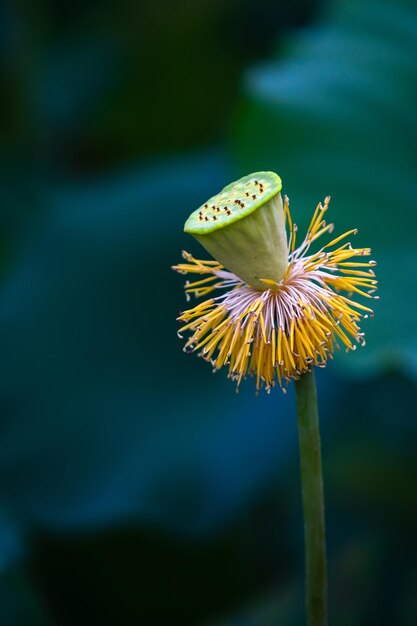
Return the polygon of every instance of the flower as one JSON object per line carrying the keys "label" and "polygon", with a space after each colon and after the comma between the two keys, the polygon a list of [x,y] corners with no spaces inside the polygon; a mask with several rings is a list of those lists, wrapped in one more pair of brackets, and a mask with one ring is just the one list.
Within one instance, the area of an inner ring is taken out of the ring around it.
{"label": "flower", "polygon": [[[205,296],[219,290],[227,290],[220,295],[213,297],[182,313],[178,318],[183,325],[179,333],[190,332],[183,350],[197,353],[217,370],[224,366],[228,367],[228,376],[239,385],[247,374],[255,377],[257,390],[264,386],[268,392],[277,382],[284,391],[291,379],[297,379],[314,365],[323,367],[341,341],[347,351],[356,349],[356,344],[365,345],[364,334],[359,327],[360,318],[374,315],[372,309],[351,299],[353,294],[373,299],[377,283],[373,269],[375,261],[363,259],[371,254],[370,248],[355,248],[343,240],[358,232],[355,228],[333,239],[315,252],[308,254],[313,243],[333,229],[333,224],[326,224],[323,218],[328,208],[330,196],[317,206],[304,239],[296,248],[297,225],[292,222],[287,196],[281,203],[281,181],[277,175],[269,172],[257,172],[231,184],[191,215],[185,226],[218,260],[198,260],[183,251],[184,262],[172,268],[182,274],[201,274],[203,278],[185,285],[186,298]],[[265,193],[265,198],[245,207],[246,198],[259,195],[252,192],[254,186]],[[235,213],[227,214],[230,202],[237,205]],[[220,225],[212,223],[219,214],[224,218]],[[285,234],[287,224],[289,233],[288,245]]]}

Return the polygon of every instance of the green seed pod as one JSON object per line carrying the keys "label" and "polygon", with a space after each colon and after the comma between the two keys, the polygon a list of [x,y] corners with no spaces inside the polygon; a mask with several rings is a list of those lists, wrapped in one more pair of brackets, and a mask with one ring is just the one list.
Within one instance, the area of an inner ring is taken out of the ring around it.
{"label": "green seed pod", "polygon": [[278,175],[272,172],[256,172],[228,185],[220,192],[211,198],[190,215],[184,226],[184,231],[193,235],[215,259],[253,288],[266,291],[271,286],[259,281],[264,278],[279,283],[286,273],[288,265],[288,248],[285,227],[285,221],[281,195],[282,182]]}

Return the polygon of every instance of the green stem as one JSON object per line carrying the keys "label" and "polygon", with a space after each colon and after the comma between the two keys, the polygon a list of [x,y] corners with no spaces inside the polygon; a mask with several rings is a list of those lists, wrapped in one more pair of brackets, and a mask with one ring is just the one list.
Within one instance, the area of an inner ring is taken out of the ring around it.
{"label": "green stem", "polygon": [[304,523],[306,566],[306,602],[308,621],[308,626],[327,626],[327,582],[325,536],[323,484],[317,395],[313,368],[310,372],[302,375],[295,384],[298,419],[298,426]]}

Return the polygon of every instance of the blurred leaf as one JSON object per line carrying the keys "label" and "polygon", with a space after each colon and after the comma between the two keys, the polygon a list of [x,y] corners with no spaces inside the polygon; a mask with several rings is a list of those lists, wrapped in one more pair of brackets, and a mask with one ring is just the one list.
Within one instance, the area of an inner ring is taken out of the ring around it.
{"label": "blurred leaf", "polygon": [[328,21],[299,35],[289,46],[286,58],[263,65],[248,73],[245,85],[246,99],[239,118],[235,148],[242,170],[273,169],[282,175],[285,191],[292,201],[293,215],[302,233],[317,202],[330,193],[334,197],[328,218],[335,223],[339,233],[354,227],[359,227],[358,245],[372,246],[377,263],[381,302],[375,307],[376,318],[364,324],[368,346],[345,359],[347,366],[367,373],[373,368],[405,365],[417,373],[417,335],[415,321],[417,298],[417,255],[415,243],[417,182],[416,177],[417,158],[414,147],[417,137],[417,58],[414,52],[417,45],[417,9],[414,2],[390,0],[359,2],[337,2]]}
{"label": "blurred leaf", "polygon": [[53,141],[57,143],[57,133],[78,132],[83,120],[89,120],[90,124],[94,113],[118,81],[117,76],[120,71],[121,59],[120,44],[107,38],[101,40],[88,33],[88,37],[74,37],[69,41],[61,41],[50,48],[38,70],[33,106],[39,124],[55,137]]}
{"label": "blurred leaf", "polygon": [[284,463],[297,441],[292,401],[278,392],[272,404],[267,396],[257,399],[250,383],[238,397],[223,371],[214,377],[208,364],[183,352],[177,332],[176,311],[184,305],[183,279],[169,269],[178,260],[183,247],[202,253],[181,228],[190,210],[231,178],[230,167],[221,153],[183,158],[86,184],[44,189],[43,202],[47,209],[5,278],[0,305],[1,383],[0,496],[17,518],[28,524],[76,527],[110,523],[133,517],[186,533],[208,532],[232,517]]}
{"label": "blurred leaf", "polygon": [[[373,521],[374,526],[395,524],[403,533],[412,530],[417,522],[417,491],[409,488],[417,473],[416,445],[417,437],[417,422],[409,407],[415,406],[417,395],[417,385],[413,379],[391,373],[386,376],[352,384],[346,384],[334,409],[337,413],[339,424],[326,453],[326,481],[328,496],[335,499],[335,505],[347,511],[357,507]],[[326,410],[332,410],[330,405]]]}
{"label": "blurred leaf", "polygon": [[21,539],[17,530],[15,522],[12,516],[7,513],[2,507],[0,510],[0,574],[8,570],[13,563],[21,556],[22,550]]}

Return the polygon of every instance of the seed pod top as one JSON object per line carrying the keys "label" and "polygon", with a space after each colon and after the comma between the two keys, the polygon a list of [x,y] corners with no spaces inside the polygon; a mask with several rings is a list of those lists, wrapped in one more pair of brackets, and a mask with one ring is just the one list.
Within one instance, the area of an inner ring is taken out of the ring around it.
{"label": "seed pod top", "polygon": [[199,234],[204,235],[231,224],[249,215],[281,191],[282,185],[280,177],[273,172],[266,171],[250,174],[228,185],[221,191],[209,199],[191,214],[185,223],[184,231],[194,235]]}

